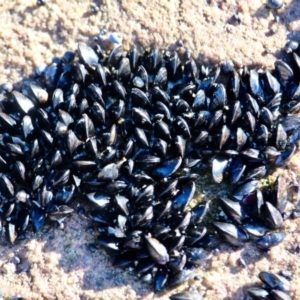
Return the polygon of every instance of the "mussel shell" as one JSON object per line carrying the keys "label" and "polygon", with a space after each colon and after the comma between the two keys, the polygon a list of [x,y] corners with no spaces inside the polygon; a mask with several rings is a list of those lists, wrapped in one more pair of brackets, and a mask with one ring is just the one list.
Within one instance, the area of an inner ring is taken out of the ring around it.
{"label": "mussel shell", "polygon": [[13,91],[12,94],[14,98],[14,99],[18,105],[21,109],[23,113],[27,114],[35,105],[33,101],[24,95],[17,91]]}
{"label": "mussel shell", "polygon": [[170,298],[172,300],[202,300],[203,298],[199,293],[195,292],[181,292],[171,295]]}
{"label": "mussel shell", "polygon": [[216,158],[213,160],[212,167],[212,175],[215,182],[220,183],[223,181],[225,171],[228,165],[228,160],[227,158],[223,158],[219,157],[221,158]]}
{"label": "mussel shell", "polygon": [[165,246],[156,239],[149,237],[145,236],[145,238],[147,249],[152,259],[159,264],[163,264],[162,265],[166,264],[169,260],[169,255]]}
{"label": "mussel shell", "polygon": [[266,250],[279,244],[285,239],[286,235],[284,232],[273,232],[275,233],[270,233],[264,236],[258,240],[256,244],[259,249]]}
{"label": "mussel shell", "polygon": [[241,227],[236,226],[232,224],[220,222],[213,222],[213,225],[222,238],[227,242],[234,246],[240,247],[242,246],[248,241],[249,237],[246,231]]}
{"label": "mussel shell", "polygon": [[272,289],[276,289],[280,290],[284,292],[289,292],[290,290],[290,285],[289,281],[282,276],[270,272],[266,272],[264,271],[259,273],[259,278]]}
{"label": "mussel shell", "polygon": [[286,293],[279,290],[271,290],[271,294],[270,292],[272,299],[277,300],[292,300],[292,298],[287,294]]}
{"label": "mussel shell", "polygon": [[161,178],[166,178],[170,176],[177,171],[180,166],[182,162],[182,158],[180,157],[176,157],[164,161],[157,166],[153,169],[152,174],[154,177]]}
{"label": "mussel shell", "polygon": [[247,289],[247,293],[254,299],[261,300],[268,300],[270,299],[270,295],[268,291],[262,288],[258,288],[255,287]]}
{"label": "mussel shell", "polygon": [[95,69],[99,59],[97,55],[93,49],[88,46],[84,43],[83,42],[79,42],[78,44],[78,48],[77,49],[79,57],[85,65],[89,68],[93,70]]}
{"label": "mussel shell", "polygon": [[172,205],[173,209],[180,211],[184,211],[185,209],[189,204],[193,197],[196,190],[196,187],[194,182],[190,182],[192,183],[188,183],[186,186],[182,187],[175,197],[172,200],[173,204]]}

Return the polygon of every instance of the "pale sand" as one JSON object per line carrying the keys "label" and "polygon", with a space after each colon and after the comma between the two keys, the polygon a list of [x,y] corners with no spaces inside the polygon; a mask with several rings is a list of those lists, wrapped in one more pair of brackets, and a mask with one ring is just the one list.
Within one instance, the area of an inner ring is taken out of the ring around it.
{"label": "pale sand", "polygon": [[[8,80],[14,83],[22,81],[33,73],[35,68],[42,63],[50,63],[54,56],[61,57],[66,50],[75,50],[79,41],[91,41],[102,29],[123,32],[124,49],[135,43],[146,48],[153,44],[165,48],[174,44],[181,37],[185,47],[192,49],[194,54],[201,62],[216,63],[225,59],[232,59],[237,66],[250,65],[265,68],[272,68],[276,58],[281,56],[283,47],[289,37],[300,41],[300,6],[298,1],[285,1],[284,7],[277,12],[281,21],[278,25],[273,22],[273,17],[260,0],[248,0],[206,1],[202,0],[168,1],[139,0],[101,1],[100,12],[95,15],[88,13],[92,1],[77,0],[61,1],[49,0],[46,6],[37,6],[35,0],[1,0],[0,5],[0,84]],[[107,254],[103,251],[92,253],[85,245],[93,241],[93,237],[85,232],[89,222],[79,215],[74,215],[65,225],[65,230],[51,229],[47,233],[36,235],[13,246],[5,245],[4,240],[0,248],[0,288],[5,298],[17,294],[28,299],[168,299],[170,294],[187,289],[191,285],[208,299],[212,300],[227,299],[243,299],[245,286],[258,283],[257,274],[263,270],[277,271],[288,270],[293,273],[292,292],[293,299],[300,299],[300,260],[296,248],[300,241],[300,220],[286,221],[284,227],[288,235],[284,243],[266,253],[260,253],[251,243],[243,250],[234,250],[225,246],[221,250],[221,254],[216,256],[197,270],[196,274],[203,278],[199,281],[191,281],[176,288],[157,295],[153,293],[150,286],[143,284],[127,271],[114,268]],[[283,172],[289,180],[298,180],[300,175],[297,165],[300,158],[299,153]],[[240,267],[238,261],[241,256],[247,262],[247,267]],[[234,13],[240,17],[241,25],[232,19]],[[14,264],[14,255],[22,259],[21,264]],[[272,30],[278,26],[278,31],[272,35]]]}

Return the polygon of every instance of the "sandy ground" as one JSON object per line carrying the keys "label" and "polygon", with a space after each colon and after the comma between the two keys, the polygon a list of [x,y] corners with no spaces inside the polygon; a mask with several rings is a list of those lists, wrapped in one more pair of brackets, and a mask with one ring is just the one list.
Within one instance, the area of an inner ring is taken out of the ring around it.
{"label": "sandy ground", "polygon": [[[286,0],[284,6],[276,13],[279,19],[277,24],[274,20],[274,16],[265,8],[264,1],[254,0],[227,0],[221,1],[187,0],[183,1],[149,0],[88,1],[80,0],[48,0],[46,6],[38,6],[34,0],[0,0],[0,84],[10,80],[17,87],[29,79],[36,67],[43,63],[50,63],[54,57],[61,57],[66,50],[75,50],[79,41],[90,41],[104,30],[122,32],[125,49],[134,43],[145,48],[154,44],[163,48],[173,46],[179,38],[183,41],[184,47],[192,49],[194,55],[202,63],[217,63],[226,59],[232,59],[237,66],[248,65],[264,68],[272,68],[274,61],[282,55],[282,48],[288,39],[300,40],[300,6],[297,0]],[[12,246],[2,240],[0,246],[0,290],[5,298],[18,294],[27,299],[168,299],[170,294],[189,289],[196,290],[209,300],[246,299],[244,289],[258,282],[257,276],[260,271],[267,270],[275,272],[287,270],[293,273],[291,296],[295,299],[300,299],[300,262],[299,258],[300,228],[300,220],[286,221],[284,226],[287,236],[285,242],[266,253],[261,253],[251,244],[241,250],[234,250],[225,246],[221,247],[220,252],[196,271],[195,275],[199,275],[200,280],[192,280],[172,290],[167,290],[162,294],[154,294],[150,286],[142,283],[128,270],[114,269],[108,256],[103,250],[92,252],[87,245],[93,242],[93,236],[87,232],[88,222],[83,216],[73,215],[63,230],[50,228],[39,235],[28,235],[27,239]],[[299,153],[282,172],[291,180],[298,181],[300,175],[298,167],[300,156]],[[97,4],[101,10],[94,15],[90,9],[91,4]],[[240,257],[248,264],[244,267],[239,264]]]}

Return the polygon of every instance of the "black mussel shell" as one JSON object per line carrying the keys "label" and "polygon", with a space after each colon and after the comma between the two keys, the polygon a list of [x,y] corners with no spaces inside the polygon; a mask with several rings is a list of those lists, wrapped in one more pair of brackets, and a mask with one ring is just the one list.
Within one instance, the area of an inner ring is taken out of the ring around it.
{"label": "black mussel shell", "polygon": [[[297,183],[289,184],[280,176],[272,186],[265,187],[260,180],[274,167],[285,167],[296,151],[300,136],[300,89],[299,81],[300,63],[298,46],[286,46],[291,53],[284,61],[276,61],[274,70],[258,71],[245,67],[239,73],[230,60],[214,68],[199,66],[188,49],[182,56],[176,49],[161,51],[155,47],[142,53],[135,45],[127,54],[119,43],[107,55],[98,44],[91,47],[80,41],[76,52],[66,53],[62,59],[57,58],[31,83],[20,91],[14,90],[12,85],[2,85],[0,93],[0,227],[11,244],[25,237],[27,230],[41,231],[47,221],[53,221],[62,228],[64,220],[73,212],[72,201],[76,198],[79,203],[78,213],[86,214],[98,236],[97,243],[88,247],[95,252],[101,245],[113,254],[116,266],[129,267],[136,271],[144,282],[152,282],[156,291],[160,291],[166,286],[173,287],[189,280],[195,268],[210,258],[222,241],[236,247],[241,247],[250,240],[261,250],[268,250],[285,240],[286,233],[275,231],[283,227],[283,219],[299,216],[299,187]],[[263,288],[247,288],[248,295],[255,299],[290,299],[281,294],[290,291],[289,283],[279,275],[263,272],[259,275],[264,284]],[[212,184],[229,183],[226,189],[222,188],[217,197],[203,202],[194,198],[199,182],[202,186],[207,183],[206,174],[210,168]],[[190,291],[173,295],[170,299],[202,299],[198,294]],[[215,213],[219,207],[221,214]]]}

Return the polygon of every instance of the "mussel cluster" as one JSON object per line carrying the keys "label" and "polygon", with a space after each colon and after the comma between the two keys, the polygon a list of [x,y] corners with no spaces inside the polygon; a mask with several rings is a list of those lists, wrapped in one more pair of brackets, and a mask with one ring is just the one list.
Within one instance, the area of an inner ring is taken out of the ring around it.
{"label": "mussel cluster", "polygon": [[261,287],[254,287],[247,289],[247,293],[253,299],[260,299],[281,300],[289,300],[293,299],[287,294],[290,290],[290,284],[291,276],[282,276],[286,274],[284,271],[281,275],[269,272],[264,271],[259,273],[258,277],[265,285]]}
{"label": "mussel cluster", "polygon": [[[62,222],[73,210],[69,205],[75,194],[79,194],[81,203],[90,203],[91,207],[87,214],[94,223],[98,233],[97,243],[115,252],[114,265],[124,267],[132,266],[145,282],[154,282],[155,290],[160,290],[167,284],[173,286],[189,279],[195,267],[210,256],[208,249],[212,247],[214,230],[226,241],[235,246],[242,246],[252,236],[259,238],[257,245],[262,249],[267,249],[281,242],[285,236],[284,232],[265,233],[281,227],[287,202],[285,182],[279,176],[274,188],[261,191],[258,187],[259,179],[266,175],[269,166],[284,166],[294,153],[300,136],[300,117],[295,115],[300,109],[300,90],[299,86],[300,60],[296,53],[291,54],[291,63],[276,61],[274,71],[256,71],[243,68],[239,73],[229,61],[215,68],[198,67],[188,50],[182,57],[175,51],[160,52],[156,47],[141,54],[135,46],[127,54],[119,44],[107,55],[97,44],[92,47],[80,42],[76,53],[68,52],[43,70],[38,70],[38,84],[32,83],[21,91],[5,89],[0,96],[0,134],[0,210],[1,222],[11,244],[23,237],[29,228],[39,231],[47,220]],[[199,170],[211,166],[212,179],[217,183],[224,181],[236,186],[230,199],[220,197],[219,202],[226,216],[215,218],[211,229],[202,221],[210,208],[209,202],[201,203],[193,202]]]}

